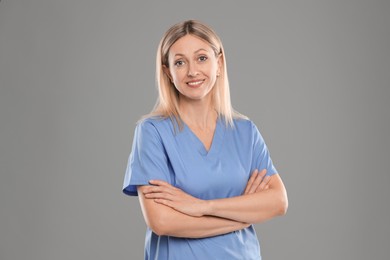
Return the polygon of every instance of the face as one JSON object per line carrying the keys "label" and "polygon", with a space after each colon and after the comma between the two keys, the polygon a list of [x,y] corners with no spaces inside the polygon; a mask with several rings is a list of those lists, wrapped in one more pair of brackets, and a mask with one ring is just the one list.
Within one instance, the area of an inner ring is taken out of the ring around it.
{"label": "face", "polygon": [[217,76],[220,72],[221,64],[221,56],[216,56],[210,45],[205,41],[195,36],[188,34],[175,42],[170,48],[168,58],[169,68],[165,67],[164,69],[180,94],[180,102],[187,101],[193,101],[206,100],[210,98],[210,93],[216,82]]}

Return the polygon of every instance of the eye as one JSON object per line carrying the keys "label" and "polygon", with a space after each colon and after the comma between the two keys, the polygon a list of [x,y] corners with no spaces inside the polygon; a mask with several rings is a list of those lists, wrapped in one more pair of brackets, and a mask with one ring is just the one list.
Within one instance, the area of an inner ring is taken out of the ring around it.
{"label": "eye", "polygon": [[184,61],[183,60],[179,60],[175,62],[174,65],[178,67],[182,66],[183,64],[184,66]]}
{"label": "eye", "polygon": [[207,56],[203,55],[201,56],[197,59],[201,62],[203,62],[207,60],[209,58]]}

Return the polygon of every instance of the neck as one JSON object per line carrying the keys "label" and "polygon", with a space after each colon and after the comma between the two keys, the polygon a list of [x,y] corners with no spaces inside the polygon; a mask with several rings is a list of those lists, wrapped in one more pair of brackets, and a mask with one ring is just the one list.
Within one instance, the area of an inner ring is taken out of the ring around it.
{"label": "neck", "polygon": [[180,115],[182,119],[186,124],[203,129],[212,128],[214,127],[217,117],[217,113],[211,103],[211,101],[202,100],[200,101],[195,101],[190,103],[186,102],[180,102],[179,107],[180,105]]}

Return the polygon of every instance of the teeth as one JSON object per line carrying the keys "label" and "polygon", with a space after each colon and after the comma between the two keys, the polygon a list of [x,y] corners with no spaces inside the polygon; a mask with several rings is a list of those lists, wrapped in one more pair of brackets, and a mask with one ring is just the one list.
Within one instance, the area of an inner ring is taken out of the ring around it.
{"label": "teeth", "polygon": [[202,83],[204,81],[198,81],[196,82],[190,82],[187,84],[192,85],[197,85]]}

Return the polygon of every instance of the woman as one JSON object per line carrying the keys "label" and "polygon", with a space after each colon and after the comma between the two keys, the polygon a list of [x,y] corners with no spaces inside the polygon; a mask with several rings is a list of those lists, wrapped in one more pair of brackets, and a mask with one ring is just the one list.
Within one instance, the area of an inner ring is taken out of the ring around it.
{"label": "woman", "polygon": [[287,195],[281,179],[275,169],[264,141],[255,125],[248,119],[233,110],[231,106],[224,50],[219,38],[212,29],[197,21],[189,20],[172,26],[164,35],[158,47],[156,68],[159,97],[155,107],[151,114],[142,119],[137,125],[124,183],[123,190],[127,195],[138,195],[147,227],[145,246],[145,259],[261,259],[259,245],[253,224],[259,223],[285,213],[287,209]]}

